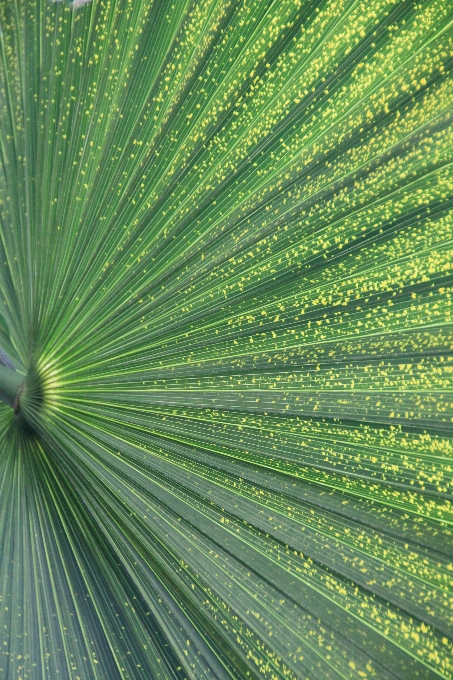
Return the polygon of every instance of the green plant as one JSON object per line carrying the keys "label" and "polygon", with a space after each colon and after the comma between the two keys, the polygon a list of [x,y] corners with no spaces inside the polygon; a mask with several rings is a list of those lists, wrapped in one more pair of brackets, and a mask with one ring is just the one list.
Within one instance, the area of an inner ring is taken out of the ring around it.
{"label": "green plant", "polygon": [[37,0],[0,0],[0,312],[0,395],[6,403],[0,407],[0,677],[25,679],[284,678],[452,678],[452,361],[453,5],[445,0],[140,0],[98,0],[72,3]]}

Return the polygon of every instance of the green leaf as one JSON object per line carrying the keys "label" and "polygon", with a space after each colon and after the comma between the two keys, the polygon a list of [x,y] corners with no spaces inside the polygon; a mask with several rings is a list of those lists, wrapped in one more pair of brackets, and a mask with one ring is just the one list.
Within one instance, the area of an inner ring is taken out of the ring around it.
{"label": "green leaf", "polygon": [[[19,414],[0,406],[0,678],[29,680],[270,679],[453,679],[452,401],[453,105],[453,4],[444,0],[171,0],[62,0],[0,0],[0,345],[25,379]],[[1,382],[13,372],[3,362]]]}

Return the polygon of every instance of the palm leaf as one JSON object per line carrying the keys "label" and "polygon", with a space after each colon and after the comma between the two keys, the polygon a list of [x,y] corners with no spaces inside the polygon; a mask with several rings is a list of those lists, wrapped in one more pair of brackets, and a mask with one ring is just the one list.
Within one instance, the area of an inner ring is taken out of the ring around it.
{"label": "palm leaf", "polygon": [[167,678],[452,679],[452,371],[453,6],[444,0],[172,0],[96,0],[92,1],[0,0],[0,309],[1,380],[11,380],[16,413],[5,403],[0,410],[0,582],[1,678],[95,680]]}

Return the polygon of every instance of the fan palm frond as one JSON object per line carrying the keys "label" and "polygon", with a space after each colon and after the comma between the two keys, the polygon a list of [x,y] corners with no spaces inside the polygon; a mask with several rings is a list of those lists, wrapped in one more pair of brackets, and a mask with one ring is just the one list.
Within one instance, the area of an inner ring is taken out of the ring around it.
{"label": "fan palm frond", "polygon": [[453,679],[452,403],[453,69],[453,4],[444,0],[92,0],[0,0],[0,395],[5,402],[0,409],[0,676],[3,680],[279,679]]}

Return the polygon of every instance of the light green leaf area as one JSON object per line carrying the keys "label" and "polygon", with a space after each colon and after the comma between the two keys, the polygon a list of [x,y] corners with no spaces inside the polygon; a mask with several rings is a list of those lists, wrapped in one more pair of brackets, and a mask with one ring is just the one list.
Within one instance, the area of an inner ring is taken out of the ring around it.
{"label": "light green leaf area", "polygon": [[5,404],[0,409],[0,680],[170,680],[175,679],[428,680],[453,678],[453,326],[453,4],[447,0],[103,0],[97,1],[0,0],[0,344],[32,387],[19,415]]}

